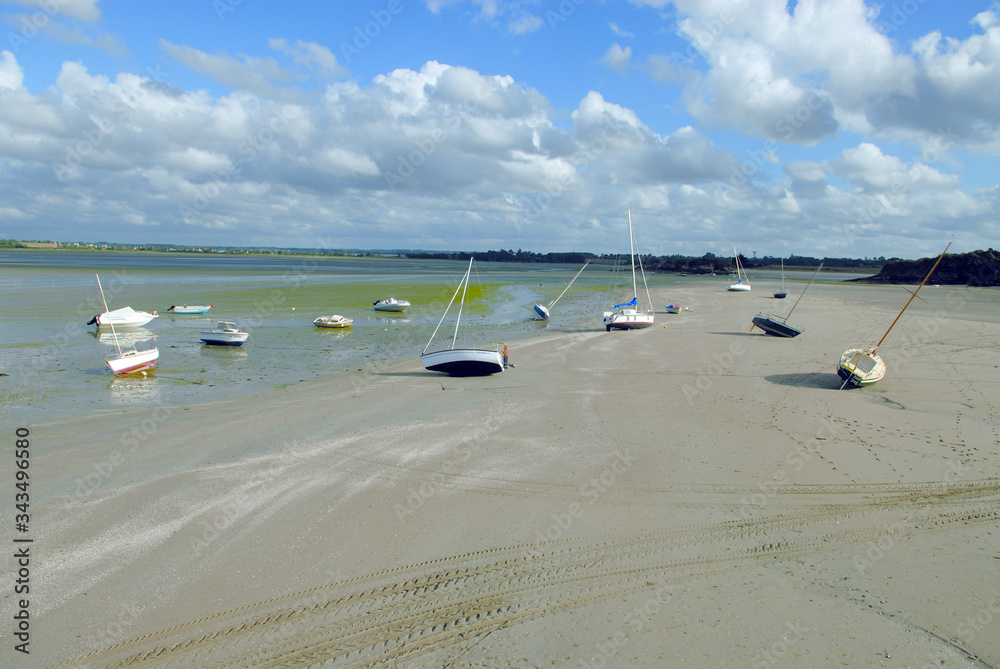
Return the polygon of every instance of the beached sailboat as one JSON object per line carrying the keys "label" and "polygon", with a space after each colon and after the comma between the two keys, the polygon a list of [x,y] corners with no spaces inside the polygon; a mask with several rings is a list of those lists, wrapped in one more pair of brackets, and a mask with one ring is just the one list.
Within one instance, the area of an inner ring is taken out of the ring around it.
{"label": "beached sailboat", "polygon": [[930,269],[920,284],[876,345],[872,349],[854,348],[849,349],[842,354],[838,366],[838,375],[844,380],[840,388],[849,387],[859,387],[871,385],[882,379],[886,373],[887,369],[885,362],[878,352],[879,348],[919,291],[927,281],[945,255],[951,243],[949,243]]}
{"label": "beached sailboat", "polygon": [[[154,367],[159,354],[157,348],[138,350],[133,345],[131,349],[123,351],[114,328],[115,320],[109,320],[108,324],[111,329],[118,356],[105,360],[109,367],[117,376],[146,370]],[[105,310],[105,315],[109,313],[102,287],[100,283],[99,276],[95,274],[98,284]]]}
{"label": "beached sailboat", "polygon": [[735,262],[737,270],[737,282],[728,286],[727,290],[734,292],[746,292],[751,290],[751,286],[745,272],[742,267],[739,260],[739,256],[734,245],[734,250]]}
{"label": "beached sailboat", "polygon": [[760,313],[751,320],[753,324],[750,331],[752,332],[755,326],[761,329],[766,333],[770,335],[790,338],[800,335],[802,331],[787,324],[787,320],[795,309],[807,290],[822,268],[823,264],[822,261],[815,273],[805,287],[788,314],[783,318],[779,318],[775,316],[766,316]]}
{"label": "beached sailboat", "polygon": [[550,310],[558,301],[565,294],[587,266],[590,261],[588,260],[580,270],[576,274],[559,295],[557,298],[547,305],[535,304],[533,308],[536,313],[544,320],[548,320],[550,317]]}
{"label": "beached sailboat", "polygon": [[614,311],[604,311],[602,321],[608,331],[615,329],[636,329],[649,327],[654,324],[654,315],[652,309],[652,305],[641,262],[641,256],[638,260],[639,267],[643,280],[649,308],[646,312],[640,312],[637,307],[636,256],[630,209],[627,210],[629,230],[631,266],[633,292],[633,297],[631,301],[613,306]]}
{"label": "beached sailboat", "polygon": [[[448,305],[421,354],[421,360],[426,370],[443,372],[453,376],[484,376],[504,371],[508,365],[507,346],[501,343],[496,343],[493,348],[456,348],[457,336],[473,261],[471,257],[469,266]],[[453,337],[449,348],[431,352],[427,352],[438,330],[460,291],[462,295]]]}
{"label": "beached sailboat", "polygon": [[781,277],[782,282],[781,286],[781,290],[776,292],[773,294],[774,298],[779,299],[783,299],[787,296],[787,292],[785,289],[784,282],[783,259],[782,257],[781,262]]}

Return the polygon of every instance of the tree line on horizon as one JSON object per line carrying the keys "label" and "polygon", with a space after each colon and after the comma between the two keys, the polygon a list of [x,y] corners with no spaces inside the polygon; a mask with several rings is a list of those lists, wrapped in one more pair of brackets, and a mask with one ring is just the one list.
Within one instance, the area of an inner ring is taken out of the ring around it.
{"label": "tree line on horizon", "polygon": [[[105,242],[87,243],[74,243],[28,240],[0,239],[0,248],[29,248],[45,244],[64,250],[139,251],[170,253],[239,254],[298,256],[306,255],[319,256],[390,257],[466,261],[473,257],[486,262],[499,262],[581,264],[589,261],[598,264],[615,264],[622,258],[621,254],[595,254],[587,252],[559,252],[539,253],[521,250],[505,249],[474,252],[287,248],[265,247],[193,246],[162,244],[126,244]],[[854,280],[878,283],[920,283],[936,258],[909,260],[894,258],[821,258],[793,255],[786,258],[767,256],[748,258],[740,253],[740,263],[746,269],[774,268],[783,263],[788,268],[808,269],[817,268],[822,261],[824,268],[832,270],[872,270],[873,276]],[[1000,253],[991,249],[945,255],[934,274],[933,283],[984,286],[1000,286]],[[652,272],[667,272],[699,275],[736,272],[733,257],[707,253],[701,256],[669,255],[665,256],[641,255],[643,268]]]}

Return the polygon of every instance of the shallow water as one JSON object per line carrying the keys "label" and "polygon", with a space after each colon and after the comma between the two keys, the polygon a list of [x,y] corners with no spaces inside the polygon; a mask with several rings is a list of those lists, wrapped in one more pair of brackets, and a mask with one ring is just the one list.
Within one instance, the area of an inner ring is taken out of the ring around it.
{"label": "shallow water", "polygon": [[[365,258],[301,258],[86,252],[0,251],[0,359],[0,396],[5,413],[19,421],[42,422],[79,414],[157,405],[180,406],[241,396],[408,357],[418,358],[445,310],[468,262]],[[457,344],[474,346],[496,341],[510,342],[540,333],[600,328],[600,312],[632,289],[606,267],[591,265],[557,303],[550,322],[536,320],[532,304],[547,304],[557,297],[580,266],[475,262],[462,317]],[[95,275],[99,273],[110,310],[125,306],[160,314],[146,326],[122,331],[119,343],[144,348],[156,345],[161,353],[156,368],[145,376],[114,377],[103,361],[117,351],[111,333],[85,324],[103,309]],[[217,320],[231,321],[252,334],[247,344],[239,348],[207,346],[199,342],[200,331],[213,328]],[[314,328],[312,319],[335,313],[354,319],[353,327],[345,331]],[[374,312],[372,302],[391,296],[413,303],[403,315]],[[454,333],[457,300],[435,338],[431,350],[448,346]],[[173,304],[215,304],[206,315],[176,315],[166,311]],[[649,276],[650,288],[694,280],[699,277]],[[510,345],[511,362],[517,363],[516,345]]]}

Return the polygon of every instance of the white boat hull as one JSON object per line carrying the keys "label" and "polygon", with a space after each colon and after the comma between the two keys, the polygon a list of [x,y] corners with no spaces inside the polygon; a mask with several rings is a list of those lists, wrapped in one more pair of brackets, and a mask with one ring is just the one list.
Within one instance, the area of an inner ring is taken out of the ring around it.
{"label": "white boat hull", "polygon": [[375,311],[395,313],[403,312],[406,308],[410,306],[409,302],[405,300],[396,300],[393,298],[377,302],[372,306]]}
{"label": "white boat hull", "polygon": [[232,346],[240,346],[249,338],[249,333],[240,330],[236,328],[234,323],[225,322],[219,321],[219,327],[215,330],[201,332],[201,341],[207,344],[213,345]]}
{"label": "white boat hull", "polygon": [[733,292],[747,292],[751,291],[751,287],[749,284],[745,284],[737,283],[738,284],[733,284],[728,287],[727,290]]}
{"label": "white boat hull", "polygon": [[535,304],[533,308],[540,318],[547,321],[550,317],[550,313],[548,309],[544,306],[539,304]]}
{"label": "white boat hull", "polygon": [[173,306],[166,310],[178,314],[200,314],[208,312],[213,305],[201,306]]}
{"label": "white boat hull", "polygon": [[235,333],[206,331],[201,333],[201,341],[207,344],[218,345],[240,346],[244,343],[250,334],[245,332]]}
{"label": "white boat hull", "polygon": [[325,316],[314,319],[313,323],[316,327],[332,329],[344,329],[352,326],[353,321],[354,320],[337,315],[329,316],[330,317]]}
{"label": "white boat hull", "polygon": [[884,361],[877,352],[857,348],[847,350],[842,354],[838,368],[838,375],[845,380],[846,387],[858,387],[872,385],[883,378],[887,370]]}
{"label": "white boat hull", "polygon": [[117,375],[127,374],[141,371],[155,367],[156,361],[158,358],[158,349],[154,348],[152,349],[137,351],[133,350],[122,353],[119,357],[113,358],[106,361],[111,370]]}
{"label": "white boat hull", "polygon": [[641,313],[633,309],[626,309],[619,312],[604,312],[602,321],[608,331],[615,329],[621,329],[626,330],[646,328],[652,326],[655,322],[653,313]]}
{"label": "white boat hull", "polygon": [[504,371],[507,366],[507,357],[504,352],[506,347],[502,351],[493,349],[451,349],[422,354],[421,360],[425,368],[430,371],[444,372],[452,376],[484,376]]}
{"label": "white boat hull", "polygon": [[151,313],[140,311],[136,311],[129,307],[124,307],[111,311],[107,311],[101,314],[96,315],[88,324],[95,324],[99,327],[137,327],[143,326],[158,316],[155,312]]}

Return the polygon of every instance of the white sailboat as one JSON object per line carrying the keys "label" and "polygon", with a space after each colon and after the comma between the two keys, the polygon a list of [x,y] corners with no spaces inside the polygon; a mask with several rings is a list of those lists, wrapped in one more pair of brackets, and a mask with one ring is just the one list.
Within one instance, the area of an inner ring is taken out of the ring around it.
{"label": "white sailboat", "polygon": [[781,260],[781,275],[782,279],[781,290],[774,292],[773,297],[777,299],[784,299],[787,295],[784,283],[783,258]]}
{"label": "white sailboat", "polygon": [[737,292],[747,292],[751,290],[751,286],[745,272],[740,263],[738,254],[734,245],[734,253],[737,270],[737,281],[735,284],[731,284],[727,289],[728,291]]}
{"label": "white sailboat", "polygon": [[550,310],[558,301],[565,294],[587,266],[590,261],[588,260],[567,285],[557,298],[547,305],[535,304],[534,307],[534,311],[544,320],[548,320],[550,317]]}
{"label": "white sailboat", "polygon": [[[155,367],[159,353],[156,347],[139,351],[134,346],[129,350],[123,351],[114,328],[114,320],[109,320],[107,324],[110,325],[118,354],[113,358],[105,360],[109,367],[116,375],[120,375],[143,371]],[[95,274],[98,284],[105,310],[105,314],[109,313],[102,287],[100,283],[99,276]]]}
{"label": "white sailboat", "polygon": [[643,280],[649,306],[648,311],[640,312],[637,307],[636,257],[630,210],[627,210],[629,229],[632,278],[633,288],[633,297],[630,302],[614,305],[613,310],[603,312],[602,321],[608,331],[615,329],[636,329],[649,327],[654,324],[654,315],[652,309],[652,304],[641,263],[641,256],[639,260],[639,267]]}
{"label": "white sailboat", "polygon": [[941,261],[951,244],[950,242],[944,250],[887,330],[876,346],[870,349],[856,348],[849,349],[842,354],[838,366],[838,375],[844,380],[840,388],[849,387],[861,387],[871,385],[882,379],[886,373],[887,369],[885,362],[877,351],[892,329]]}
{"label": "white sailboat", "polygon": [[[439,322],[421,354],[421,360],[426,370],[446,373],[452,376],[484,376],[504,371],[508,365],[507,346],[497,342],[493,348],[456,348],[457,336],[473,260],[471,257],[469,266]],[[462,294],[453,337],[449,348],[436,351],[428,352],[434,337],[455,300],[460,290]]]}

